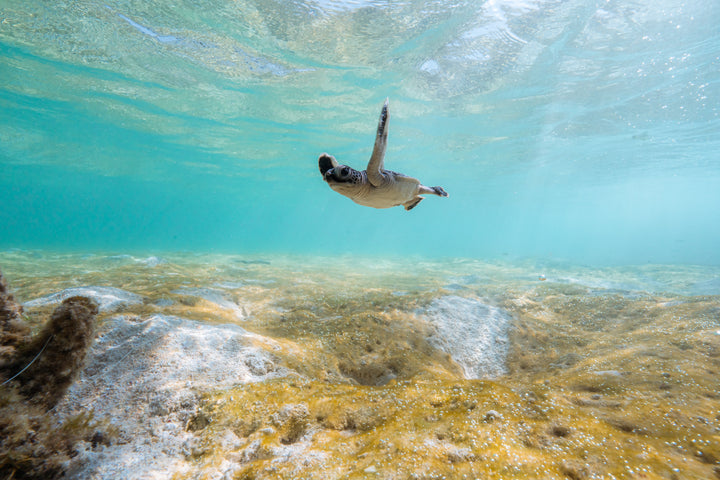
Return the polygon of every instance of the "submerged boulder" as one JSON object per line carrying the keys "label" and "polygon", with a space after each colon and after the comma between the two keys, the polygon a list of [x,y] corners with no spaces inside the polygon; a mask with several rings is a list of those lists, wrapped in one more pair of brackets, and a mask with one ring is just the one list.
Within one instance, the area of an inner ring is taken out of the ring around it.
{"label": "submerged boulder", "polygon": [[21,317],[22,307],[16,304],[0,273],[0,383],[0,478],[49,479],[59,478],[64,475],[64,465],[74,453],[74,446],[78,441],[90,440],[98,434],[85,418],[74,417],[67,423],[60,422],[51,411],[74,380],[83,363],[94,336],[97,306],[92,300],[82,297],[67,298],[55,310],[48,321],[34,338],[29,335],[30,330]]}
{"label": "submerged boulder", "polygon": [[0,377],[3,381],[19,388],[19,392],[33,403],[42,403],[49,408],[53,407],[62,396],[83,364],[87,352],[94,338],[96,316],[99,308],[91,299],[78,296],[67,298],[55,310],[40,332],[33,337],[28,336],[30,330],[21,317],[22,307],[15,303],[1,274],[0,275],[0,345],[3,349],[0,358]]}
{"label": "submerged boulder", "polygon": [[184,288],[182,289],[175,290],[171,293],[176,294],[200,298],[234,314],[236,318],[243,320],[247,317],[247,313],[244,308],[227,297],[225,293],[219,290],[210,288]]}
{"label": "submerged boulder", "polygon": [[66,289],[59,292],[41,297],[24,303],[23,307],[39,307],[61,303],[67,298],[79,296],[90,298],[97,303],[99,311],[104,313],[113,312],[126,307],[143,303],[143,298],[138,295],[115,287],[95,286],[86,286],[82,287],[75,287]]}
{"label": "submerged boulder", "polygon": [[199,415],[202,393],[245,383],[260,381],[287,375],[290,371],[279,366],[266,350],[280,349],[279,345],[271,339],[251,333],[236,325],[214,325],[173,316],[157,314],[146,318],[122,315],[107,319],[89,355],[86,368],[58,407],[59,414],[68,416],[84,409],[91,410],[95,419],[112,424],[119,438],[112,446],[97,450],[86,445],[69,465],[68,475],[74,478],[166,478],[189,468],[189,462],[197,452],[197,435],[209,424],[210,419]]}
{"label": "submerged boulder", "polygon": [[25,340],[30,331],[30,329],[21,318],[22,306],[16,303],[12,294],[10,293],[5,280],[0,271],[0,365],[14,357],[16,348],[19,343]]}
{"label": "submerged boulder", "polygon": [[495,377],[506,373],[505,363],[509,346],[508,331],[510,324],[510,315],[502,309],[482,303],[478,300],[456,296],[446,296],[435,299],[425,310],[420,312],[431,326],[433,333],[428,340],[430,344],[448,354],[463,368],[465,377],[471,379]]}
{"label": "submerged boulder", "polygon": [[83,297],[72,297],[65,300],[53,313],[41,331],[28,342],[18,349],[14,358],[3,367],[4,372],[23,371],[13,379],[20,387],[20,393],[35,402],[44,404],[48,407],[53,407],[66,391],[83,365],[87,352],[94,338],[96,316],[98,312],[97,305],[90,299]]}

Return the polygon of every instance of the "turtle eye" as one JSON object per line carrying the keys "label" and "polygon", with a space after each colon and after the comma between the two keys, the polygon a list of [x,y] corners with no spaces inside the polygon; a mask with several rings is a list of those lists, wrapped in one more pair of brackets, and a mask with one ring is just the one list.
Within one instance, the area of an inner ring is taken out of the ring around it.
{"label": "turtle eye", "polygon": [[343,177],[345,177],[349,175],[350,171],[349,167],[343,167],[340,172]]}

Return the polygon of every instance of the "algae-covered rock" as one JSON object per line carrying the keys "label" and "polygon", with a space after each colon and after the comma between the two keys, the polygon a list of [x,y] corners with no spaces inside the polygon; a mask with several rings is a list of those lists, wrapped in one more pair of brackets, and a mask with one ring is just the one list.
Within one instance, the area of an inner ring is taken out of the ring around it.
{"label": "algae-covered rock", "polygon": [[8,291],[4,278],[0,275],[0,340],[2,338],[3,354],[0,358],[0,377],[7,383],[18,387],[21,394],[29,401],[44,404],[49,408],[55,405],[72,381],[82,365],[89,347],[93,340],[95,329],[95,318],[98,312],[97,305],[88,298],[76,296],[65,299],[56,309],[38,334],[33,337],[28,336],[29,328],[20,317],[23,308],[14,302],[14,298]]}
{"label": "algae-covered rock", "polygon": [[[87,366],[57,409],[63,415],[70,415],[83,408],[91,409],[96,419],[115,425],[119,441],[108,448],[96,451],[87,449],[69,464],[69,473],[76,478],[132,478],[161,477],[186,470],[189,463],[203,454],[203,447],[196,438],[212,423],[212,413],[200,411],[203,392],[285,376],[291,371],[276,364],[274,358],[261,347],[273,350],[280,347],[273,341],[232,324],[216,325],[165,315],[153,315],[149,317],[118,316],[107,319],[90,353]],[[301,423],[287,420],[287,439],[293,439],[303,431]]]}
{"label": "algae-covered rock", "polygon": [[23,394],[34,402],[41,402],[50,407],[54,406],[72,382],[82,366],[89,347],[93,343],[95,328],[95,319],[97,312],[97,307],[93,301],[83,297],[71,297],[63,302],[54,312],[39,334],[19,349],[13,361],[5,366],[4,371],[19,371],[24,368],[23,372],[15,378]]}
{"label": "algae-covered rock", "polygon": [[64,300],[38,334],[31,338],[27,333],[31,330],[20,317],[21,307],[15,304],[0,273],[0,340],[4,349],[0,361],[0,459],[0,477],[24,479],[54,479],[64,475],[64,465],[74,453],[75,446],[79,441],[100,442],[104,435],[96,431],[90,417],[84,414],[74,415],[61,421],[48,410],[56,405],[74,379],[83,362],[94,335],[97,306],[88,298],[72,297]]}
{"label": "algae-covered rock", "polygon": [[115,287],[92,286],[69,288],[56,293],[44,296],[24,303],[24,307],[38,307],[56,304],[63,302],[67,298],[79,296],[90,298],[97,303],[100,312],[109,313],[133,305],[138,305],[143,303],[142,297],[138,295]]}
{"label": "algae-covered rock", "polygon": [[244,319],[247,317],[247,313],[244,308],[227,297],[225,293],[219,290],[211,288],[185,288],[172,291],[173,294],[182,295],[199,298],[211,303],[234,314],[235,317],[239,319]]}
{"label": "algae-covered rock", "polygon": [[0,271],[0,365],[11,358],[15,355],[15,348],[28,334],[30,330],[21,317],[22,310],[22,306],[16,303],[13,296],[9,291],[5,279]]}
{"label": "algae-covered rock", "polygon": [[308,427],[308,421],[310,413],[306,404],[303,403],[299,404],[291,404],[285,405],[277,412],[271,416],[272,423],[282,431],[281,443],[286,444],[291,444],[297,442],[305,433]]}
{"label": "algae-covered rock", "polygon": [[465,377],[471,379],[495,377],[506,373],[505,361],[508,353],[508,330],[510,323],[510,317],[508,313],[494,306],[487,305],[477,300],[455,296],[444,296],[433,301],[428,308],[421,312],[434,329],[430,339],[431,344],[451,355],[452,359],[464,368]]}

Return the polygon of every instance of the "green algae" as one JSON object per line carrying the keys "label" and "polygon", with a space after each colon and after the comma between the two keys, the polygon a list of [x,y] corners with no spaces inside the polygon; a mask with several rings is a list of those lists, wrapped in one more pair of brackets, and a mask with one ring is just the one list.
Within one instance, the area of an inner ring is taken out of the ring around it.
{"label": "green algae", "polygon": [[[297,375],[205,394],[200,412],[186,425],[201,441],[188,456],[194,470],[176,478],[207,478],[230,463],[234,478],[554,478],[700,479],[720,478],[720,391],[717,380],[720,364],[720,296],[692,295],[692,284],[718,273],[698,268],[579,269],[543,268],[547,281],[538,281],[538,265],[502,265],[463,260],[439,262],[391,262],[357,269],[357,262],[331,262],[325,259],[274,258],[255,264],[233,256],[174,256],[153,267],[127,259],[108,265],[108,260],[72,257],[3,262],[19,297],[27,299],[77,285],[110,285],[142,295],[146,302],[122,312],[143,317],[159,312],[212,323],[234,323],[278,341],[273,356]],[[513,316],[506,375],[490,380],[467,380],[454,360],[428,343],[429,327],[420,312],[435,299],[448,294],[479,298],[504,309]],[[226,296],[248,312],[243,319],[205,299],[177,293],[182,288],[222,288]],[[42,308],[27,314],[40,319]],[[669,281],[659,288],[655,285],[667,275]],[[172,300],[171,305],[157,306],[161,299]]]}

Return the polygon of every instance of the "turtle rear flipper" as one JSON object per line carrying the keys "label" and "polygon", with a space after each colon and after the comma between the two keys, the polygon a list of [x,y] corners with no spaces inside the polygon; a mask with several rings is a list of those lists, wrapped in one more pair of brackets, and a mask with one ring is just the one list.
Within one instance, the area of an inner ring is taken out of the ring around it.
{"label": "turtle rear flipper", "polygon": [[430,188],[435,192],[435,194],[442,197],[447,197],[449,196],[445,190],[441,187],[439,186],[435,186]]}
{"label": "turtle rear flipper", "polygon": [[423,199],[424,198],[419,196],[417,197],[411,201],[404,204],[403,204],[405,208],[406,211],[409,211],[417,206]]}

